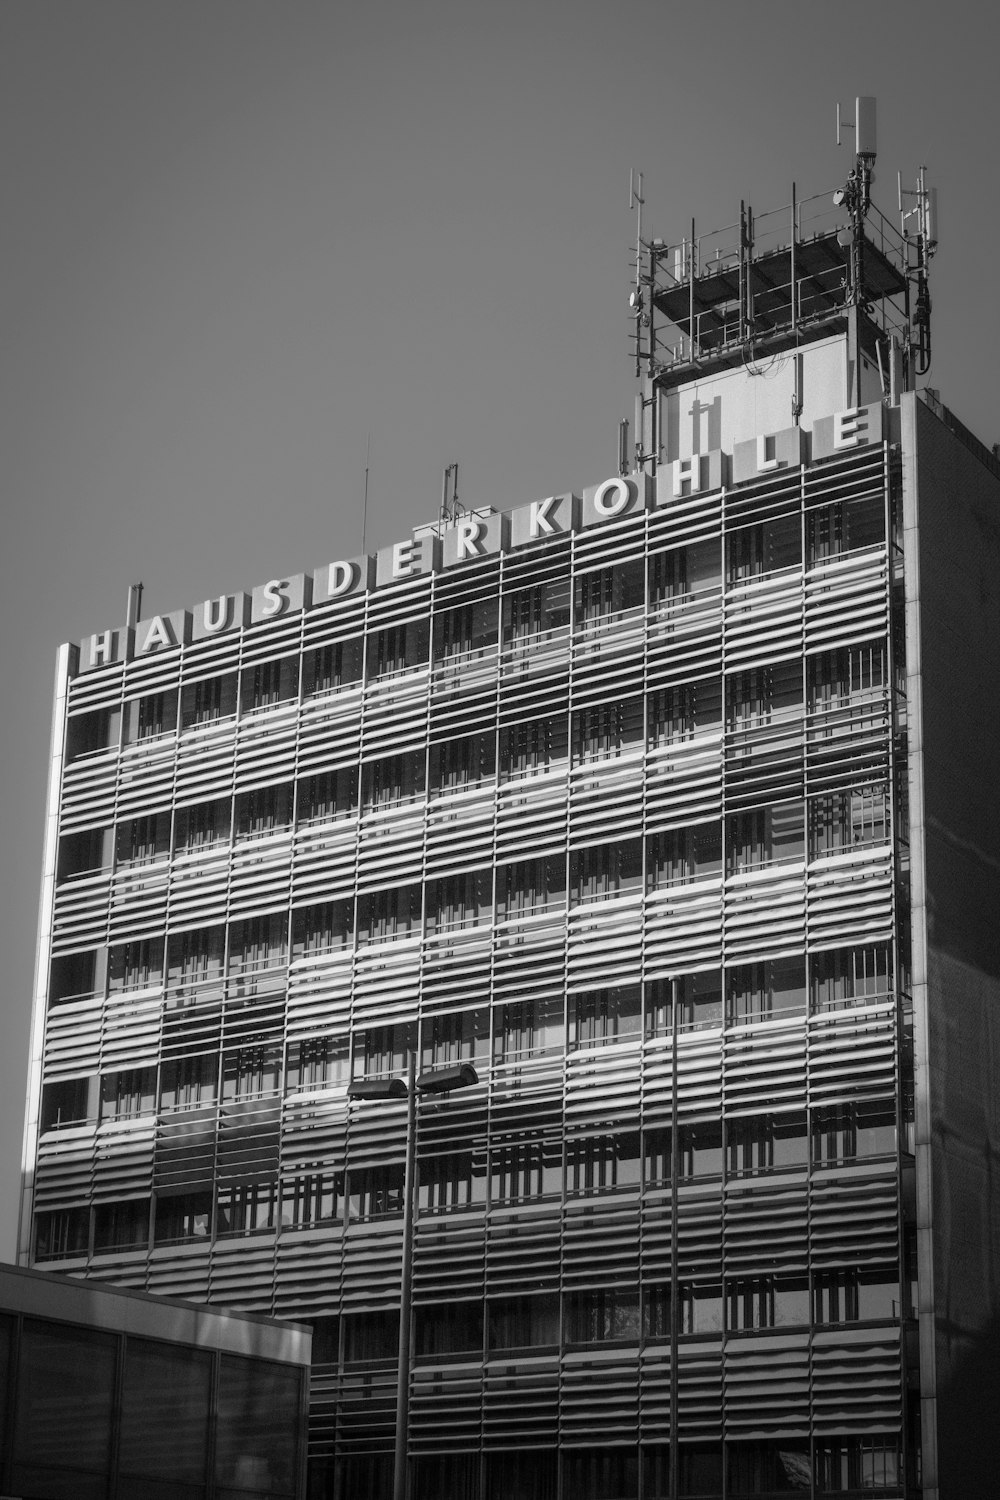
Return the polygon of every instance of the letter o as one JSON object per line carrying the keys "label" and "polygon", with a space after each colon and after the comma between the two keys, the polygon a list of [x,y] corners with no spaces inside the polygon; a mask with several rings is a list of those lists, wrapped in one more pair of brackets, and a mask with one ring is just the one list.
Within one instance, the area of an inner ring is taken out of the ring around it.
{"label": "letter o", "polygon": [[593,502],[595,513],[602,518],[612,518],[622,513],[631,502],[632,492],[629,483],[623,478],[618,477],[609,479],[599,486],[594,495]]}

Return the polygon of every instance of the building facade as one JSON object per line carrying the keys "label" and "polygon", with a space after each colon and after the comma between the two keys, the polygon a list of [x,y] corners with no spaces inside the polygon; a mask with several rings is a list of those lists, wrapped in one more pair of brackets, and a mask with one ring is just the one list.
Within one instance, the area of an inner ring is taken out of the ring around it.
{"label": "building facade", "polygon": [[996,1311],[997,1115],[989,1073],[997,1029],[995,673],[1000,660],[998,464],[931,398],[920,400],[873,305],[906,297],[906,245],[890,254],[866,224],[865,296],[845,305],[843,241],[820,233],[792,249],[790,314],[774,296],[748,359],[744,308],[731,335],[720,258],[648,288],[683,340],[644,383],[633,473],[513,511],[465,513],[382,552],[97,635],[59,655],[20,1248],[25,1263],[314,1324],[310,1478],[316,1497],[392,1494],[407,1102],[348,1096],[406,1073],[472,1064],[474,1086],[417,1100],[407,1454],[411,1495],[542,1500],[853,1493],[946,1500],[991,1462],[991,1436],[961,1427],[997,1380],[985,1334]]}

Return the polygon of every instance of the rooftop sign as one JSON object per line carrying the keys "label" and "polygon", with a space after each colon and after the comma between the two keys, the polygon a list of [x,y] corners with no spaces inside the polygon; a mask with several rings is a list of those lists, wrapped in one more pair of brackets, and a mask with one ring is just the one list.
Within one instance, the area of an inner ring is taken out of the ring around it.
{"label": "rooftop sign", "polygon": [[[783,468],[796,467],[805,460],[807,434],[795,427],[736,444],[731,455],[718,449],[662,464],[655,479],[643,473],[608,479],[583,491],[582,497],[568,493],[532,502],[508,514],[492,513],[466,515],[437,535],[429,531],[379,550],[376,556],[333,561],[312,572],[272,579],[250,591],[208,599],[192,610],[176,610],[139,621],[134,627],[104,630],[81,641],[80,672],[118,661],[148,657],[175,650],[186,643],[223,635],[249,624],[264,623],[389,586],[416,577],[450,569],[480,557],[504,553],[558,536],[608,523],[637,511],[668,506],[678,499],[750,481]],[[815,421],[811,439],[812,461],[883,441],[883,406],[873,405],[846,410]]]}

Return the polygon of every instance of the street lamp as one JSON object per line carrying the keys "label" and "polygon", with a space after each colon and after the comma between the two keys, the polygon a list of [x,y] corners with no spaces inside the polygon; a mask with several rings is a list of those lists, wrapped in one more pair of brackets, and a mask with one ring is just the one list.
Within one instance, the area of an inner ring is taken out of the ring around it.
{"label": "street lamp", "polygon": [[393,1500],[407,1500],[408,1401],[411,1354],[413,1234],[417,1203],[416,1144],[416,1098],[418,1093],[443,1094],[479,1083],[475,1067],[466,1063],[424,1071],[417,1077],[415,1052],[409,1051],[406,1080],[397,1077],[350,1083],[347,1094],[349,1100],[370,1101],[396,1101],[405,1098],[407,1103],[405,1165],[403,1195],[403,1232],[397,1378],[397,1400],[394,1457]]}

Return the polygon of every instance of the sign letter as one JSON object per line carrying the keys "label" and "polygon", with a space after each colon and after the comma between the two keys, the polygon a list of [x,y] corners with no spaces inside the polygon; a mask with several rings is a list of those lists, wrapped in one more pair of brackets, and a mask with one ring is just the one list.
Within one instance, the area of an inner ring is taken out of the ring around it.
{"label": "sign letter", "polygon": [[529,532],[532,540],[543,534],[554,534],[556,529],[548,515],[549,508],[556,503],[556,497],[551,497],[542,501],[532,502],[530,508]]}

